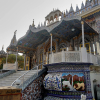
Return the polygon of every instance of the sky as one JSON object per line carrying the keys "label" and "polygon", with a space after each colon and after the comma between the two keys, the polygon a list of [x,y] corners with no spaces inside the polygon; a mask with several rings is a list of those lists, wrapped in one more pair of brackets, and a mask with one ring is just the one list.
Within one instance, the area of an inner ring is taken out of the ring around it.
{"label": "sky", "polygon": [[52,11],[54,10],[52,9],[58,9],[62,12],[66,11],[67,8],[68,12],[71,6],[71,3],[74,9],[75,10],[76,10],[76,6],[77,4],[80,9],[81,7],[81,5],[82,1],[83,1],[84,5],[86,0],[4,0],[0,0],[0,50],[1,50],[3,45],[4,45],[4,49],[6,52],[6,49],[10,44],[12,37],[13,39],[14,31],[17,30],[16,36],[17,40],[26,34],[27,30],[28,30],[30,25],[32,25],[33,19],[34,19],[35,26],[37,27],[39,23],[44,23],[45,19],[46,16]]}

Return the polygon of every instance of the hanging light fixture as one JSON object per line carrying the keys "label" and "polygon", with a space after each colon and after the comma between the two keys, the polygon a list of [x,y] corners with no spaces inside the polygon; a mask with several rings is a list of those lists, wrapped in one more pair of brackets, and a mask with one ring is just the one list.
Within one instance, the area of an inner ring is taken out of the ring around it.
{"label": "hanging light fixture", "polygon": [[71,31],[75,31],[74,27],[73,29],[72,27]]}

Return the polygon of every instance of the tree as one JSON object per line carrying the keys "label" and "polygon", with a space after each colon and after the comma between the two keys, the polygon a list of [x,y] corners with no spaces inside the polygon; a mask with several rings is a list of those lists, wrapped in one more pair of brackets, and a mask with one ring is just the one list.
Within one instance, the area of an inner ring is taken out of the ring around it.
{"label": "tree", "polygon": [[24,64],[24,57],[19,55],[18,56],[17,60],[18,58],[18,66],[21,68],[23,68]]}
{"label": "tree", "polygon": [[[23,68],[24,64],[24,57],[19,55],[17,56],[18,66],[18,67]],[[12,54],[11,54],[9,55],[8,56],[7,63],[15,63],[16,59],[16,55]],[[3,58],[2,60],[2,64],[5,63],[6,63],[6,58]]]}

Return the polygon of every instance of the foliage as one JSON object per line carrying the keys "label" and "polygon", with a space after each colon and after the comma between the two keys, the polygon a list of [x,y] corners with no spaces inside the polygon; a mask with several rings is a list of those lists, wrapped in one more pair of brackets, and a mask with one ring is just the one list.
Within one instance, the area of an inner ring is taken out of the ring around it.
{"label": "foliage", "polygon": [[3,64],[1,64],[0,67],[1,70],[3,68]]}
{"label": "foliage", "polygon": [[[18,66],[18,67],[23,68],[24,64],[24,57],[19,55],[17,56]],[[15,63],[16,59],[16,55],[12,54],[11,54],[9,55],[8,56],[7,63]],[[6,58],[3,58],[2,61],[2,63],[6,63]]]}
{"label": "foliage", "polygon": [[23,68],[24,64],[24,57],[22,56],[18,56],[18,64],[20,68]]}

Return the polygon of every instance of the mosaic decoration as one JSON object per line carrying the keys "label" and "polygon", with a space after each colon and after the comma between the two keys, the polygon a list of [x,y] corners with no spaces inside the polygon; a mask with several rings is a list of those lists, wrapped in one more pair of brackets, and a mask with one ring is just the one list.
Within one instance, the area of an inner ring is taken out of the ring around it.
{"label": "mosaic decoration", "polygon": [[[45,100],[81,100],[80,98],[76,98],[78,99],[74,98],[73,99],[67,98],[61,98],[50,96],[48,96],[43,99]],[[85,99],[88,100],[93,100],[91,99]]]}
{"label": "mosaic decoration", "polygon": [[49,74],[45,76],[44,81],[44,88],[46,89],[55,90],[62,91],[61,82],[61,74]]}
{"label": "mosaic decoration", "polygon": [[42,84],[43,84],[43,81],[44,75],[42,75],[35,80],[28,86],[27,87],[22,93],[22,97],[21,100],[39,100],[43,98],[43,92],[44,92]]}
{"label": "mosaic decoration", "polygon": [[54,75],[59,74],[60,74],[61,83],[62,91],[54,90],[53,90],[49,88],[51,87],[47,88],[47,98],[46,96],[44,100],[75,100],[73,99],[78,100],[82,99],[81,98],[81,94],[86,95],[86,99],[88,100],[92,100],[91,84],[90,81],[90,73],[89,66],[93,64],[91,63],[80,63],[76,62],[78,63],[59,63],[53,64],[43,65],[48,68],[48,72],[47,77],[49,77],[49,75],[53,75],[54,78]]}
{"label": "mosaic decoration", "polygon": [[96,25],[98,33],[100,33],[100,19],[96,21]]}
{"label": "mosaic decoration", "polygon": [[62,73],[62,81],[61,79],[62,83],[62,91],[84,91],[85,90],[84,77],[83,73]]}
{"label": "mosaic decoration", "polygon": [[60,73],[58,74],[47,74],[44,79],[44,85],[45,89],[53,90],[64,91],[84,91],[85,90],[84,77],[83,73]]}

